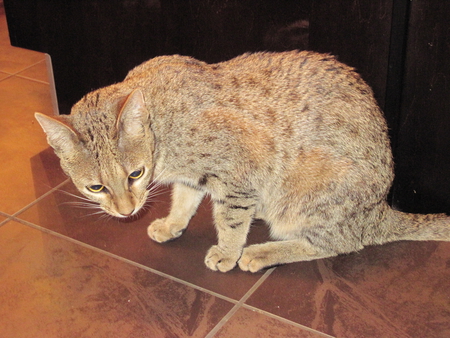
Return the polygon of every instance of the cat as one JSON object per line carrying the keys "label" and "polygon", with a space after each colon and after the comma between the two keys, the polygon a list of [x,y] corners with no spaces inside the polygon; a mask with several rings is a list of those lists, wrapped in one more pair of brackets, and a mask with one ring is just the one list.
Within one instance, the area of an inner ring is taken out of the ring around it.
{"label": "cat", "polygon": [[[393,161],[386,122],[370,88],[354,70],[330,55],[304,51],[248,53],[222,63],[210,64],[192,58],[177,55],[156,57],[132,69],[122,82],[89,93],[73,106],[70,116],[50,117],[37,113],[36,117],[46,134],[48,142],[59,156],[62,168],[82,194],[98,204],[106,213],[118,217],[129,217],[137,214],[148,198],[149,183],[173,184],[171,211],[167,217],[153,221],[148,228],[148,236],[158,243],[173,240],[182,234],[206,194],[210,195],[218,241],[206,254],[205,265],[212,270],[226,272],[238,265],[241,270],[255,272],[268,267],[293,262],[319,259],[360,250],[366,246],[401,240],[450,240],[450,219],[444,214],[428,215],[408,214],[393,210],[385,200],[393,180]],[[274,241],[245,247],[250,225],[254,219],[264,219]]]}

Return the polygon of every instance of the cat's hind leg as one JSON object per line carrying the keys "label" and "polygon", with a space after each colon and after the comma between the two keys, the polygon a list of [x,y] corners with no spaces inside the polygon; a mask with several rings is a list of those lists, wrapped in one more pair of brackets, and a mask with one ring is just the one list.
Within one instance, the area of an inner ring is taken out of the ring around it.
{"label": "cat's hind leg", "polygon": [[152,222],[148,228],[147,232],[150,238],[159,243],[165,242],[179,237],[188,225],[190,220],[195,213],[205,194],[205,192],[180,183],[175,183],[173,187],[172,196],[172,202],[171,209],[168,216],[164,218],[158,219]]}
{"label": "cat's hind leg", "polygon": [[307,261],[329,257],[336,256],[338,253],[331,250],[326,250],[322,248],[315,246],[306,239],[302,238],[290,240],[267,242],[265,243],[252,245],[244,248],[242,255],[238,262],[240,269],[244,271],[256,272],[264,268],[287,263],[291,263],[301,261]]}

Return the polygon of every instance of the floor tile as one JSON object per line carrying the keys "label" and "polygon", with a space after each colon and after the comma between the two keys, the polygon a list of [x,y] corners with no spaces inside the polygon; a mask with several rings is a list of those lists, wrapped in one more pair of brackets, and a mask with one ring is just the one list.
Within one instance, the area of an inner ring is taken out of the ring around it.
{"label": "floor tile", "polygon": [[232,307],[231,303],[146,271],[57,237],[11,221],[0,228],[0,321],[0,337],[97,337],[204,337]]}
{"label": "floor tile", "polygon": [[318,261],[297,263],[277,268],[248,300],[248,304],[314,329],[338,337],[425,337],[429,338],[450,337],[450,243],[428,242],[399,242],[380,246],[369,247],[358,253]]}
{"label": "floor tile", "polygon": [[7,218],[6,215],[4,215],[0,214],[0,226],[4,224],[2,223],[5,222]]}
{"label": "floor tile", "polygon": [[33,116],[36,110],[48,115],[53,115],[49,85],[13,76],[0,82],[0,124],[2,128],[0,135],[0,156],[2,163],[0,170],[0,211],[10,214],[16,212],[33,201],[44,192],[50,190],[50,188],[64,181],[66,178],[59,167],[58,162],[53,153],[48,151],[48,146],[45,135]]}
{"label": "floor tile", "polygon": [[231,337],[236,338],[290,338],[294,337],[299,338],[318,338],[331,337],[318,332],[313,332],[305,328],[305,329],[293,325],[267,316],[261,313],[247,309],[241,308],[236,313],[222,328],[214,337],[217,338],[227,338]]}
{"label": "floor tile", "polygon": [[14,74],[23,70],[31,65],[35,64],[45,59],[44,54],[42,53],[11,46],[2,46],[2,50],[0,54],[0,71],[2,71],[10,74]]}
{"label": "floor tile", "polygon": [[44,82],[48,84],[50,81],[48,77],[47,69],[46,65],[45,60],[44,60],[16,74],[17,76],[22,77],[33,79]]}
{"label": "floor tile", "polygon": [[11,76],[11,74],[3,72],[0,71],[0,81],[5,79]]}
{"label": "floor tile", "polygon": [[[211,271],[204,266],[204,256],[211,245],[216,244],[216,236],[211,217],[209,201],[204,201],[184,234],[176,240],[163,244],[153,242],[147,235],[147,227],[154,219],[166,216],[170,203],[170,191],[166,190],[164,194],[155,198],[159,201],[154,203],[149,211],[138,219],[130,221],[123,221],[90,214],[97,211],[86,209],[78,208],[70,203],[77,202],[76,198],[59,191],[51,194],[17,217],[65,235],[168,274],[205,288],[236,300],[240,299],[264,273],[251,274],[243,272],[237,269],[225,274]],[[252,230],[249,242],[263,242],[267,237],[267,229],[263,226],[255,226]],[[73,194],[78,193],[71,183],[66,185],[62,189]]]}

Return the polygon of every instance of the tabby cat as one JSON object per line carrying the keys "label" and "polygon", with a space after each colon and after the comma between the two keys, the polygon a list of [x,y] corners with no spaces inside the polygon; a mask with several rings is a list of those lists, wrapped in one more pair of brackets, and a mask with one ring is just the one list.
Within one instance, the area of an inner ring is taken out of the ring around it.
{"label": "tabby cat", "polygon": [[[154,58],[131,70],[124,81],[89,93],[73,106],[70,116],[52,118],[37,113],[36,117],[46,134],[49,143],[60,158],[62,167],[82,194],[98,204],[106,213],[118,217],[129,217],[137,214],[147,200],[149,183],[173,184],[172,205],[169,215],[150,224],[148,234],[154,241],[163,242],[177,238],[182,234],[206,193],[211,196],[218,243],[210,248],[204,261],[209,269],[227,272],[238,264],[241,270],[255,272],[263,268],[279,264],[323,258],[360,250],[365,246],[400,240],[450,240],[450,222],[446,215],[426,215],[408,214],[393,210],[385,201],[393,179],[393,164],[386,123],[370,88],[353,69],[337,61],[333,56],[311,52],[292,52],[244,54],[227,62],[208,64],[189,57],[175,55]],[[255,218],[262,219],[268,224],[273,241],[245,247],[250,225]]]}

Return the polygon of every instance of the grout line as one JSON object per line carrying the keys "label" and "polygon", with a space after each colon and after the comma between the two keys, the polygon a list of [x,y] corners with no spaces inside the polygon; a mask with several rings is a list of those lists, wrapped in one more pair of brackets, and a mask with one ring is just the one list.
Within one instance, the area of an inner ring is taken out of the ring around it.
{"label": "grout line", "polygon": [[0,82],[4,81],[14,76],[14,75],[11,74],[3,71],[1,72],[7,75],[3,78],[1,80],[0,78]]}
{"label": "grout line", "polygon": [[279,321],[304,330],[310,332],[320,335],[327,338],[336,338],[323,332],[321,332],[309,327],[298,323],[280,316],[274,314],[269,312],[252,306],[247,304],[243,304],[243,308],[245,308],[254,312],[257,312],[261,314]]}
{"label": "grout line", "polygon": [[43,59],[30,65],[29,65],[22,69],[16,72],[11,74],[12,75],[17,75],[22,72],[27,70],[34,66],[35,66],[40,63],[45,62],[45,55],[43,55]]}
{"label": "grout line", "polygon": [[6,217],[7,218],[13,216],[4,212],[0,211],[0,216]]}
{"label": "grout line", "polygon": [[[5,220],[0,222],[0,227],[4,225],[10,221],[13,220],[12,216],[8,216]],[[3,217],[3,214],[2,215]]]}
{"label": "grout line", "polygon": [[32,202],[24,207],[18,211],[12,214],[11,218],[15,218],[20,214],[24,212],[40,201],[56,191],[61,187],[66,184],[71,180],[69,179],[67,179],[63,181],[63,182],[52,188],[48,191],[40,196]]}
{"label": "grout line", "polygon": [[128,264],[152,273],[164,278],[171,280],[192,288],[216,297],[234,304],[239,303],[236,300],[199,286],[181,279],[149,267],[142,264],[101,249],[97,247],[88,244],[67,236],[35,224],[15,217],[11,217],[11,221],[12,220],[35,229],[54,236],[63,239],[80,246]]}
{"label": "grout line", "polygon": [[38,65],[40,63],[45,62],[45,55],[42,60],[29,65],[22,69],[18,71],[14,72],[7,72],[3,70],[0,70],[1,72],[10,75],[5,78],[1,80],[0,81],[3,81],[10,78],[15,76],[20,77],[24,79],[30,80],[41,83],[48,84],[50,83],[48,82],[46,82],[32,78],[21,75],[18,74],[29,69],[34,66]]}
{"label": "grout line", "polygon": [[216,333],[220,330],[237,311],[243,306],[245,302],[259,287],[270,275],[277,267],[273,267],[266,271],[263,276],[259,279],[235,305],[216,325],[204,338],[210,338],[214,337]]}
{"label": "grout line", "polygon": [[13,76],[28,80],[43,84],[49,85],[50,83],[47,81],[38,80],[33,78],[21,75],[15,74],[17,75],[13,75]]}

